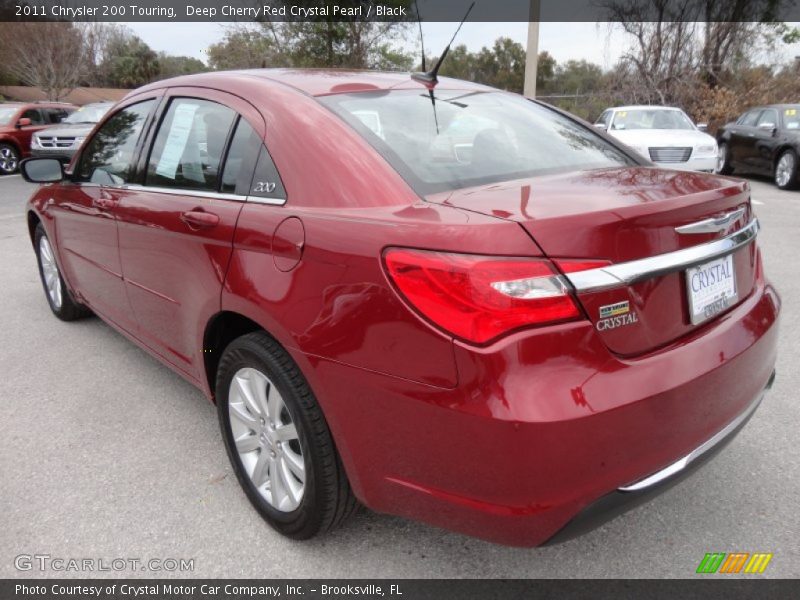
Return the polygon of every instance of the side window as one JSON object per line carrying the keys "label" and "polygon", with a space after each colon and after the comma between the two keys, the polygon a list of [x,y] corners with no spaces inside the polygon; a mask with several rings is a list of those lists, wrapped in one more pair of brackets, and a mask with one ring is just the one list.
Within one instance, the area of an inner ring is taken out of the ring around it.
{"label": "side window", "polygon": [[44,119],[40,110],[38,109],[26,109],[22,114],[20,118],[27,118],[31,120],[31,125],[44,125],[45,123]]}
{"label": "side window", "polygon": [[762,112],[755,126],[760,126],[770,124],[774,126],[778,126],[778,118],[777,111],[773,109],[767,109]]}
{"label": "side window", "polygon": [[46,111],[48,118],[49,123],[56,124],[61,122],[68,114],[66,110],[62,109],[53,108],[51,109],[47,109]]}
{"label": "side window", "polygon": [[81,157],[77,172],[78,180],[108,185],[120,185],[130,181],[132,173],[134,153],[146,119],[154,104],[155,100],[148,100],[127,107],[119,111],[106,121],[103,125],[89,141]]}
{"label": "side window", "polygon": [[223,169],[221,191],[225,193],[235,193],[246,196],[249,192],[250,178],[245,182],[240,181],[240,175],[244,173],[252,174],[254,161],[260,149],[261,141],[258,135],[244,118],[240,118],[230,145]]}
{"label": "side window", "polygon": [[607,128],[609,124],[611,115],[611,111],[607,110],[608,111],[603,112],[596,122],[596,124],[601,124],[605,126]]}
{"label": "side window", "polygon": [[740,121],[740,124],[746,126],[755,126],[756,123],[761,113],[761,110],[752,110],[744,115]]}
{"label": "side window", "polygon": [[217,191],[221,161],[227,138],[236,115],[232,109],[213,102],[191,98],[177,98],[172,100],[157,133],[149,161],[146,184],[161,187]]}

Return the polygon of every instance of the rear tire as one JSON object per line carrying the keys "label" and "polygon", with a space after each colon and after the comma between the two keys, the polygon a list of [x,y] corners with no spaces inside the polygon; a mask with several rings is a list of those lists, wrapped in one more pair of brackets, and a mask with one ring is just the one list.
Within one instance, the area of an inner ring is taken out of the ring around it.
{"label": "rear tire", "polygon": [[44,289],[45,295],[51,310],[56,317],[64,321],[71,321],[87,317],[92,314],[88,308],[75,300],[68,288],[60,272],[53,248],[40,222],[36,228],[34,238],[35,248],[41,281]]}
{"label": "rear tire", "polygon": [[793,150],[786,150],[780,156],[776,162],[774,174],[774,181],[778,188],[785,190],[797,189],[799,183],[798,180],[798,156]]}
{"label": "rear tire", "polygon": [[219,421],[227,453],[240,484],[254,507],[275,530],[292,539],[307,539],[336,527],[354,512],[358,506],[323,414],[307,382],[288,353],[265,332],[254,332],[234,340],[223,352],[217,372],[216,393]]}
{"label": "rear tire", "polygon": [[715,169],[715,173],[726,175],[733,173],[733,168],[731,165],[729,148],[727,143],[720,143],[718,150],[717,165]]}
{"label": "rear tire", "polygon": [[9,175],[17,172],[19,165],[19,153],[15,147],[9,144],[0,143],[0,175]]}

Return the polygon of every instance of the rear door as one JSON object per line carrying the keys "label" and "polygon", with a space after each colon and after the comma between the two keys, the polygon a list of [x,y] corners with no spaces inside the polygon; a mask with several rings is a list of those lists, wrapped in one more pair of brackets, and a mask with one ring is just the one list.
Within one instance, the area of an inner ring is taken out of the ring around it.
{"label": "rear door", "polygon": [[32,134],[48,126],[49,122],[45,117],[41,108],[28,108],[21,113],[20,119],[25,118],[30,119],[31,124],[20,127],[17,133],[16,138],[20,145],[23,156],[29,155]]}
{"label": "rear door", "polygon": [[191,88],[172,88],[160,108],[158,127],[140,166],[141,175],[137,184],[128,186],[115,210],[119,223],[120,255],[128,294],[143,340],[179,369],[196,378],[202,374],[202,337],[204,327],[212,315],[219,311],[221,290],[231,253],[234,228],[247,192],[256,157],[247,155],[241,150],[253,137],[263,139],[265,127],[263,118],[248,102],[223,92]]}
{"label": "rear door", "polygon": [[778,112],[776,109],[770,108],[764,110],[761,114],[756,124],[755,138],[751,166],[756,170],[762,173],[771,174],[773,169],[773,156],[776,148],[779,142],[779,138],[777,134],[780,123]]}
{"label": "rear door", "polygon": [[751,168],[755,151],[755,144],[757,132],[756,124],[761,114],[762,109],[754,109],[745,114],[737,123],[731,132],[730,141],[730,149],[732,161],[746,168]]}

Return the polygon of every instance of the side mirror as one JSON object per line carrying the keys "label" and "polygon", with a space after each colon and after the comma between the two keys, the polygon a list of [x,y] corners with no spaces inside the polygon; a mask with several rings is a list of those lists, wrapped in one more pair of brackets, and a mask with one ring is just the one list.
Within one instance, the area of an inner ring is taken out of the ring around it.
{"label": "side mirror", "polygon": [[60,181],[64,179],[64,170],[62,162],[56,158],[27,158],[20,162],[20,170],[23,177],[26,181],[33,183],[52,183]]}
{"label": "side mirror", "polygon": [[759,125],[758,124],[758,128],[764,131],[768,131],[772,133],[774,133],[777,129],[775,124],[767,122],[768,123],[763,123]]}
{"label": "side mirror", "polygon": [[596,123],[593,125],[597,128],[604,130],[606,130],[606,125],[603,123]]}
{"label": "side mirror", "polygon": [[708,124],[706,123],[698,123],[697,125],[697,129],[702,132],[707,132],[708,130]]}
{"label": "side mirror", "polygon": [[31,126],[32,122],[30,118],[20,118],[16,126],[18,129],[27,126]]}

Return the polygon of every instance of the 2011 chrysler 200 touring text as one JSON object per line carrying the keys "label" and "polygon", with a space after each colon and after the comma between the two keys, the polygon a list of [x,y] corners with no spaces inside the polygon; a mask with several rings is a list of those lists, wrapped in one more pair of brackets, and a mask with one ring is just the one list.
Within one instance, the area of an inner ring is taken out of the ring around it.
{"label": "2011 chrysler 200 touring text", "polygon": [[374,510],[401,515],[502,543],[533,545],[566,538],[677,480],[727,442],[752,414],[773,377],[780,299],[764,277],[747,184],[730,178],[658,169],[592,127],[545,105],[479,85],[453,80],[427,81],[402,74],[277,70],[199,74],[158,82],[132,92],[99,123],[65,173],[54,158],[28,159],[22,166],[27,179],[46,183],[29,201],[28,222],[48,302],[56,316],[67,321],[93,312],[203,390],[217,404],[221,429],[233,468],[250,501],[274,528],[291,537],[306,538],[340,523],[361,502]]}

